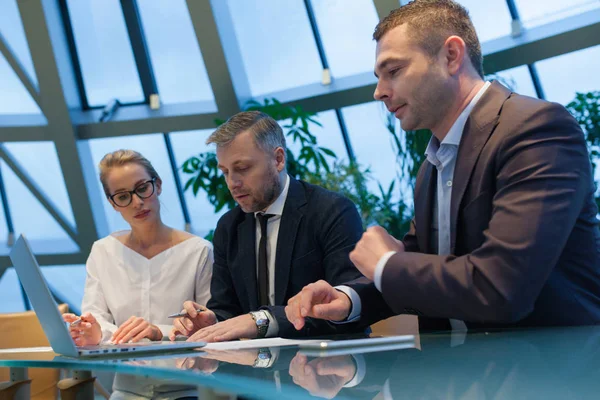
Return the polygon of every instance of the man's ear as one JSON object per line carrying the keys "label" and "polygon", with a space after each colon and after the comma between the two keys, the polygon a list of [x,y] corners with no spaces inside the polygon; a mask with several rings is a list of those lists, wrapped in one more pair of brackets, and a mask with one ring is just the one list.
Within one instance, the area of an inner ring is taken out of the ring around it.
{"label": "man's ear", "polygon": [[275,157],[276,167],[278,171],[279,172],[280,172],[285,169],[286,161],[286,155],[285,150],[281,147],[277,147],[274,152],[275,152]]}
{"label": "man's ear", "polygon": [[443,46],[446,65],[449,74],[454,75],[459,72],[463,65],[467,56],[467,52],[466,45],[463,39],[458,36],[453,35],[446,39],[446,41]]}

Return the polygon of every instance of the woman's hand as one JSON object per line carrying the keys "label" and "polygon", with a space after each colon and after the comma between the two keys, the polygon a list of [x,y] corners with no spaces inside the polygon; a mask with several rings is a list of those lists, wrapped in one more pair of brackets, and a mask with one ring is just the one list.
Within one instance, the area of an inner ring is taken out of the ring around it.
{"label": "woman's hand", "polygon": [[113,334],[111,341],[116,344],[132,342],[137,342],[144,338],[147,338],[153,341],[158,341],[162,340],[163,335],[160,329],[155,325],[151,324],[143,318],[134,316],[132,316],[119,327]]}
{"label": "woman's hand", "polygon": [[102,333],[100,325],[91,313],[88,312],[78,317],[74,314],[70,313],[63,314],[63,319],[70,324],[69,329],[71,336],[73,339],[76,346],[96,345],[99,344],[102,338]]}

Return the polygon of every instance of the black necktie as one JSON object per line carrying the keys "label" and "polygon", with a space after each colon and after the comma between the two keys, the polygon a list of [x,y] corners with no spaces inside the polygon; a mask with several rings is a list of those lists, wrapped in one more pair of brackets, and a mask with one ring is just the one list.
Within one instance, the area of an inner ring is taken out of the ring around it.
{"label": "black necktie", "polygon": [[259,300],[260,306],[264,306],[269,305],[269,286],[268,269],[267,246],[267,225],[268,219],[275,215],[259,213],[256,216],[259,222],[261,231],[261,236],[259,244],[258,259],[258,278]]}

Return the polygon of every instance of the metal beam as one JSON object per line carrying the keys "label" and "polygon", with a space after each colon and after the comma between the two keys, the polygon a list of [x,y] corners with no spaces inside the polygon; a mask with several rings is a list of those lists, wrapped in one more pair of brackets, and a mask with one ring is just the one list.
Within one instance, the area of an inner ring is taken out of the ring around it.
{"label": "metal beam", "polygon": [[275,98],[287,105],[299,105],[306,110],[314,112],[319,112],[372,101],[376,83],[376,79],[372,73],[363,73],[357,75],[336,79],[329,85],[323,85],[319,83],[311,84],[282,91],[270,93],[256,98],[257,101],[262,102],[268,98]]}
{"label": "metal beam", "polygon": [[13,70],[16,74],[31,97],[33,99],[43,113],[38,92],[38,88],[12,50],[0,31],[0,51]]}
{"label": "metal beam", "polygon": [[90,108],[87,99],[80,61],[75,41],[74,34],[67,3],[67,0],[58,0],[58,4],[63,23],[67,49],[68,51],[68,56],[72,66],[74,85],[75,83],[75,89],[78,95],[78,102],[74,105],[78,108],[86,110]]}
{"label": "metal beam", "polygon": [[23,114],[21,115],[0,115],[0,142],[42,141],[51,140],[51,134],[48,130],[46,118],[41,114]]}
{"label": "metal beam", "polygon": [[[83,111],[71,111],[71,116],[79,139],[88,139],[119,136],[165,132],[171,132],[202,129],[215,129],[215,119],[221,116],[214,111],[214,106],[209,102],[192,102],[190,103],[166,104],[157,110],[152,110],[146,105],[120,107],[109,122],[101,123],[97,122],[102,111],[97,110]],[[212,112],[202,113],[206,109],[213,110]]]}
{"label": "metal beam", "polygon": [[233,84],[230,72],[218,31],[210,0],[186,0],[188,9],[197,40],[205,65],[217,107],[219,118],[224,119],[240,111],[240,105]]}
{"label": "metal beam", "polygon": [[0,127],[0,142],[9,142],[46,141],[51,140],[51,135],[45,127],[37,126],[17,126],[15,127]]}
{"label": "metal beam", "polygon": [[[84,254],[80,252],[81,253],[53,254],[37,254],[36,258],[40,266],[53,265],[85,264],[88,256],[88,254]],[[8,267],[12,267],[12,262],[8,256],[0,256],[0,279]]]}
{"label": "metal beam", "polygon": [[41,103],[48,121],[48,126],[53,138],[78,231],[76,241],[83,254],[88,254],[94,241],[98,239],[100,233],[96,221],[105,220],[103,207],[93,206],[103,199],[95,181],[86,182],[84,178],[84,170],[94,170],[91,158],[83,159],[80,155],[73,126],[70,120],[69,109],[81,107],[75,75],[71,63],[70,54],[60,7],[56,0],[28,0],[18,2],[20,14],[39,84]]}
{"label": "metal beam", "polygon": [[[542,57],[556,55],[555,47],[567,52],[600,44],[600,10],[571,18],[528,30],[526,36],[516,39],[509,36],[483,44],[485,57],[484,62],[486,73],[491,73],[521,65],[526,61],[531,63],[543,58],[531,58],[532,53]],[[192,102],[190,103],[165,105],[159,110],[150,110],[146,105],[121,107],[110,122],[101,124],[97,123],[100,111],[71,111],[71,117],[77,128],[77,137],[85,139],[164,132],[172,132],[197,129],[214,129],[214,119],[222,115],[215,112],[210,102]],[[258,102],[273,96],[286,104],[299,104],[308,111],[319,112],[359,104],[371,101],[376,81],[372,74],[366,73],[334,80],[331,85],[314,84],[264,95],[257,98]],[[520,47],[529,49],[523,53],[508,46],[507,41]],[[0,139],[5,137],[2,132],[0,127]],[[380,2],[375,1],[381,8]]]}
{"label": "metal beam", "polygon": [[1,165],[0,168],[0,202],[2,203],[2,207],[4,215],[8,233],[7,240],[8,245],[11,246],[14,242],[14,227],[6,193],[6,189],[4,184],[4,180],[2,174]]}
{"label": "metal beam", "polygon": [[486,74],[497,72],[526,64],[531,64],[546,59],[591,47],[600,44],[600,8],[582,14],[569,17],[561,20],[525,30],[521,36],[517,37],[507,36],[483,43],[482,48],[484,55],[484,70]]}
{"label": "metal beam", "polygon": [[4,145],[0,144],[0,157],[22,182],[32,194],[49,213],[57,222],[66,233],[77,243],[77,231],[68,221],[62,213],[48,197],[43,192],[25,170],[6,148]]}
{"label": "metal beam", "polygon": [[252,99],[252,95],[238,40],[235,31],[228,2],[220,0],[211,0],[211,4],[215,21],[216,21],[221,44],[225,43],[226,45],[222,46],[229,69],[229,73],[236,92],[239,106],[243,106],[248,101]]}

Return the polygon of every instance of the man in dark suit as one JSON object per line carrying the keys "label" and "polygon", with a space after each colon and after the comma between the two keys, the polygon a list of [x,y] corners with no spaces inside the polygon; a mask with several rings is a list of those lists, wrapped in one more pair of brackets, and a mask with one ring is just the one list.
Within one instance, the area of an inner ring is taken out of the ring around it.
{"label": "man in dark suit", "polygon": [[176,334],[192,335],[189,340],[214,341],[261,337],[310,335],[314,333],[332,333],[356,329],[318,320],[310,322],[302,332],[297,332],[285,316],[284,307],[288,299],[300,291],[306,285],[321,279],[336,285],[361,276],[350,260],[349,254],[362,234],[361,219],[354,204],[344,196],[293,178],[286,173],[286,143],[281,127],[269,115],[256,111],[237,113],[214,132],[206,142],[217,144],[218,167],[223,173],[230,191],[238,205],[219,220],[213,239],[215,257],[211,287],[211,298],[206,307],[187,301],[184,308],[190,317],[176,320],[170,336],[174,338]]}
{"label": "man in dark suit", "polygon": [[289,302],[286,312],[297,328],[302,328],[306,315],[333,320],[359,320],[366,325],[394,314],[417,314],[421,329],[448,329],[452,327],[468,327],[574,325],[596,324],[600,322],[600,240],[591,167],[583,134],[577,123],[562,106],[515,94],[500,84],[483,81],[481,49],[467,10],[451,0],[422,0],[413,2],[394,11],[377,25],[374,36],[377,43],[376,72],[378,83],[374,96],[401,120],[403,129],[431,128],[433,135],[427,150],[427,157],[418,174],[415,190],[415,213],[410,230],[400,242],[379,227],[368,229],[351,254],[351,259],[366,278],[349,284],[353,290],[348,297],[324,282],[309,285]]}

